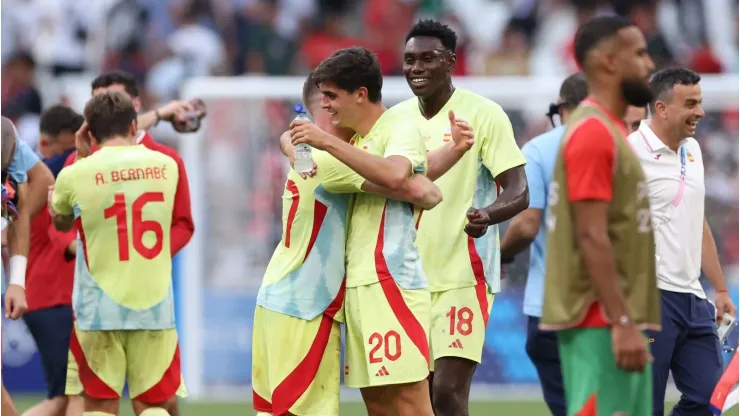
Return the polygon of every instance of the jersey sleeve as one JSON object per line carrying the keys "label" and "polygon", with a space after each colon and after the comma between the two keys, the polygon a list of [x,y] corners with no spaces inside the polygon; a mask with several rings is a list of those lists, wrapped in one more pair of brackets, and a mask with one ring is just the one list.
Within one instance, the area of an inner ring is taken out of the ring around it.
{"label": "jersey sleeve", "polygon": [[528,184],[529,194],[529,208],[545,209],[547,204],[547,189],[549,185],[547,182],[545,169],[540,150],[534,142],[529,142],[522,148],[522,152],[526,160],[525,170]]}
{"label": "jersey sleeve", "polygon": [[396,117],[395,123],[391,126],[383,155],[386,158],[393,156],[402,156],[410,161],[412,171],[408,174],[426,172],[427,162],[426,148],[417,123],[410,120],[404,120]]}
{"label": "jersey sleeve", "polygon": [[40,160],[38,156],[33,151],[23,140],[17,140],[14,154],[11,162],[8,168],[8,173],[19,183],[23,183],[27,181],[27,172],[37,164]]}
{"label": "jersey sleeve", "polygon": [[320,182],[328,192],[335,193],[352,193],[361,192],[362,185],[366,180],[343,163],[326,152],[315,151],[314,162],[317,166],[317,175]]}
{"label": "jersey sleeve", "polygon": [[615,153],[614,141],[610,132],[600,119],[592,118],[585,121],[570,134],[563,153],[568,197],[572,201],[594,200],[605,201],[611,201],[613,190],[613,173]]}
{"label": "jersey sleeve", "polygon": [[517,166],[525,165],[526,161],[519,148],[516,142],[512,126],[510,121],[503,109],[499,106],[494,104],[487,109],[488,113],[485,120],[481,125],[481,131],[474,131],[475,136],[482,139],[480,154],[484,165],[491,173],[494,178],[498,177],[503,172]]}
{"label": "jersey sleeve", "polygon": [[69,215],[73,214],[73,189],[72,189],[74,170],[74,166],[63,168],[57,177],[52,196],[51,205],[53,210],[57,213],[63,215]]}

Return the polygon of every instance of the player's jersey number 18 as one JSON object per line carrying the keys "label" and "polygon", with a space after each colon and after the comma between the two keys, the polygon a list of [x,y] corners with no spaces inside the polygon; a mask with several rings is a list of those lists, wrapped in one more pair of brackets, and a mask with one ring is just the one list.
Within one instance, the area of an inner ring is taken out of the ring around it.
{"label": "player's jersey number 18", "polygon": [[[161,253],[163,248],[163,229],[161,224],[154,220],[145,220],[142,213],[145,206],[150,203],[159,202],[164,202],[164,194],[160,192],[145,192],[135,199],[131,205],[131,230],[133,235],[129,236],[128,217],[126,196],[123,192],[115,194],[113,204],[104,210],[105,219],[115,218],[117,227],[119,261],[126,261],[130,260],[129,245],[129,239],[131,239],[134,250],[146,259],[153,259]],[[148,232],[154,232],[155,240],[153,247],[147,247],[144,243],[144,235]]]}

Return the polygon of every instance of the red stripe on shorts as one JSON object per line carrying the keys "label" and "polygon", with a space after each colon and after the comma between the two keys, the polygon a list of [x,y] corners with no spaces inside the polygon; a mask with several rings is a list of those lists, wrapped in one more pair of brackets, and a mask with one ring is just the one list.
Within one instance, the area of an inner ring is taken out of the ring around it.
{"label": "red stripe on shorts", "polygon": [[428,340],[424,329],[406,303],[400,289],[391,275],[383,254],[384,238],[384,226],[386,209],[384,206],[375,252],[375,256],[376,270],[382,289],[391,308],[405,332],[423,355],[427,363],[430,361]]}
{"label": "red stripe on shorts", "polygon": [[474,239],[468,235],[468,247],[469,255],[473,272],[476,282],[476,294],[481,310],[481,315],[484,321],[484,325],[486,328],[489,318],[489,308],[487,296],[487,282],[486,282],[484,270],[481,258],[477,252]]}
{"label": "red stripe on shorts", "polygon": [[281,416],[288,415],[290,409],[295,403],[304,393],[315,379],[327,346],[331,333],[334,322],[333,319],[326,315],[321,315],[321,323],[316,336],[310,347],[308,352],[304,358],[296,367],[275,389],[272,394],[272,412],[273,416]]}
{"label": "red stripe on shorts", "polygon": [[169,367],[165,371],[159,382],[146,391],[133,398],[141,402],[152,405],[166,402],[175,396],[182,381],[181,376],[181,365],[179,343],[177,343],[174,355]]}
{"label": "red stripe on shorts", "polygon": [[96,375],[90,367],[86,359],[76,334],[76,330],[73,328],[70,340],[70,349],[78,366],[79,376],[85,395],[95,399],[119,399],[120,395],[111,388]]}
{"label": "red stripe on shorts", "polygon": [[262,397],[253,390],[253,409],[259,412],[272,413],[272,404],[268,401]]}

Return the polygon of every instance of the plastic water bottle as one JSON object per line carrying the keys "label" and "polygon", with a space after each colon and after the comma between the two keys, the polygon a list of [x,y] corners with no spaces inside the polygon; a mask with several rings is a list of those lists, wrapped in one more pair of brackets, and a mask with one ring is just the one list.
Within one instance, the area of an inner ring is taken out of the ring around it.
{"label": "plastic water bottle", "polygon": [[[294,146],[294,170],[300,173],[307,173],[313,171],[314,163],[312,157],[312,149],[308,144],[302,143]],[[294,111],[296,112],[296,116],[294,120],[305,120],[310,121],[302,104],[299,103],[294,105]]]}

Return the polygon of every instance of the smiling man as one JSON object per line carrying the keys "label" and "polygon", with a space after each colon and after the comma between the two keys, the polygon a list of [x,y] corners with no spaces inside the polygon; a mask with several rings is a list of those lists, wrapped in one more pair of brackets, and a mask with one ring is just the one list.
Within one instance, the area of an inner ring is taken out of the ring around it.
{"label": "smiling man", "polygon": [[526,161],[516,143],[509,118],[499,105],[473,92],[454,87],[450,77],[456,63],[455,49],[458,36],[449,27],[437,21],[423,20],[416,23],[407,34],[403,66],[404,74],[415,97],[394,107],[410,115],[422,134],[428,152],[443,147],[451,140],[447,114],[451,110],[470,123],[477,137],[474,145],[446,175],[433,159],[429,159],[428,175],[442,191],[445,199],[433,210],[424,214],[420,222],[418,244],[424,271],[428,277],[432,303],[431,325],[432,391],[434,409],[437,416],[467,415],[470,385],[477,365],[481,361],[486,329],[495,294],[500,290],[500,257],[498,224],[513,217],[528,207],[528,191],[524,165]]}
{"label": "smiling man", "polygon": [[[654,98],[650,105],[652,118],[642,122],[638,130],[630,135],[629,139],[639,158],[647,179],[656,244],[657,284],[661,294],[662,314],[662,332],[650,333],[652,354],[656,358],[653,367],[653,415],[662,415],[667,379],[670,370],[682,395],[672,414],[712,415],[709,405],[712,392],[722,373],[721,347],[717,337],[715,321],[719,322],[725,313],[735,316],[736,308],[729,295],[712,234],[704,214],[705,187],[702,152],[698,142],[694,138],[697,124],[704,115],[699,75],[685,67],[661,70],[652,76],[650,83]],[[715,309],[708,300],[699,280],[702,270],[716,291]]]}

